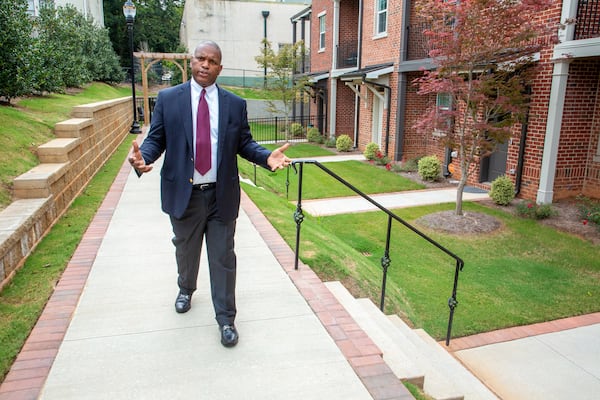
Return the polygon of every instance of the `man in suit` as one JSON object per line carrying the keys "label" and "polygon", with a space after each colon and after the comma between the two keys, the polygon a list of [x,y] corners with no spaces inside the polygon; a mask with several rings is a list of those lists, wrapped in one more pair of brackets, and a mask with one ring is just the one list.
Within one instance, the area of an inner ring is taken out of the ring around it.
{"label": "man in suit", "polygon": [[236,276],[236,256],[234,250],[234,236],[240,201],[240,191],[237,160],[238,154],[252,162],[272,170],[285,168],[292,161],[282,153],[288,148],[287,144],[271,152],[253,141],[247,118],[246,101],[219,87],[215,82],[222,69],[220,47],[212,41],[204,41],[197,46],[191,60],[192,80],[159,92],[148,134],[140,147],[134,140],[129,160],[139,175],[150,171],[154,161],[164,153],[164,160],[161,172],[161,199],[163,211],[169,215],[173,229],[178,275],[179,292],[174,307],[179,314],[190,310],[192,295],[196,288],[202,242],[206,240],[212,298],[216,318],[221,334],[221,343],[227,347],[236,346],[239,336],[234,323],[236,312],[235,292]]}

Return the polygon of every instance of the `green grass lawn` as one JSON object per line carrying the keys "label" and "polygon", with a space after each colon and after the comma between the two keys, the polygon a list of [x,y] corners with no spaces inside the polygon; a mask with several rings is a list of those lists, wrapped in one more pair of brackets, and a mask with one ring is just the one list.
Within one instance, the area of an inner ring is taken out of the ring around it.
{"label": "green grass lawn", "polygon": [[[600,311],[600,260],[597,246],[571,235],[557,231],[534,220],[518,218],[506,212],[467,202],[464,210],[490,214],[502,221],[502,228],[494,233],[476,236],[443,234],[418,227],[465,261],[465,268],[460,274],[457,297],[459,304],[456,310],[453,329],[454,337],[593,312]],[[314,218],[307,214],[302,225],[300,253],[301,259],[315,270],[323,280],[342,280],[357,296],[367,296],[379,303],[382,274],[380,260],[384,253],[387,216],[380,211]],[[449,310],[446,301],[451,295],[455,261],[398,223],[393,226],[390,254],[391,264],[388,272],[386,312],[399,314],[438,339],[445,337]],[[244,189],[289,244],[294,248],[296,227],[293,217],[295,205],[286,200],[284,191],[285,170],[273,174],[267,173],[257,181],[265,190],[245,185]],[[316,174],[314,179],[303,181],[314,199],[337,196],[339,183],[322,183]],[[454,203],[395,210],[400,217],[412,223],[422,215],[455,208]],[[385,170],[363,163],[364,167],[374,170],[368,179],[360,179],[369,194],[376,185],[377,175],[395,175]],[[340,175],[350,180],[356,168],[340,169]],[[305,166],[305,175],[315,174],[316,167]]]}

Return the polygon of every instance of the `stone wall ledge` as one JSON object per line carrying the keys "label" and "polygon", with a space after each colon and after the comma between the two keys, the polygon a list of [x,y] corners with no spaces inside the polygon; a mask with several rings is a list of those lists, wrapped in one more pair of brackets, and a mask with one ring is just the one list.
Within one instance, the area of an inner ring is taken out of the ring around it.
{"label": "stone wall ledge", "polygon": [[76,158],[75,156],[71,156],[75,150],[79,147],[80,138],[58,138],[51,141],[38,147],[37,152],[38,157],[41,163],[64,163],[72,160]]}
{"label": "stone wall ledge", "polygon": [[79,132],[93,124],[93,118],[72,118],[55,124],[54,132],[57,137],[68,137],[70,138],[79,136]]}

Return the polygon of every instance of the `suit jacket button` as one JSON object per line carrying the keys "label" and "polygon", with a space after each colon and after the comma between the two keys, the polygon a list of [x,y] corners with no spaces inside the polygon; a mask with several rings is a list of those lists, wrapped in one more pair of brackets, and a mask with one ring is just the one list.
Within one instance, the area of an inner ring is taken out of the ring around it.
{"label": "suit jacket button", "polygon": [[193,179],[191,177],[189,180],[190,183],[193,183]]}

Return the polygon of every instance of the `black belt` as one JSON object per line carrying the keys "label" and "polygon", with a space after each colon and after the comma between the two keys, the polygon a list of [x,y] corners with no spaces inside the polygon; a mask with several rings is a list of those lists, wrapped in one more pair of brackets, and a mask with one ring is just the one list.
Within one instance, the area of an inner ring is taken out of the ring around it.
{"label": "black belt", "polygon": [[193,185],[193,189],[205,191],[204,190],[212,189],[216,187],[216,183],[214,182],[210,183],[206,183],[198,184]]}

